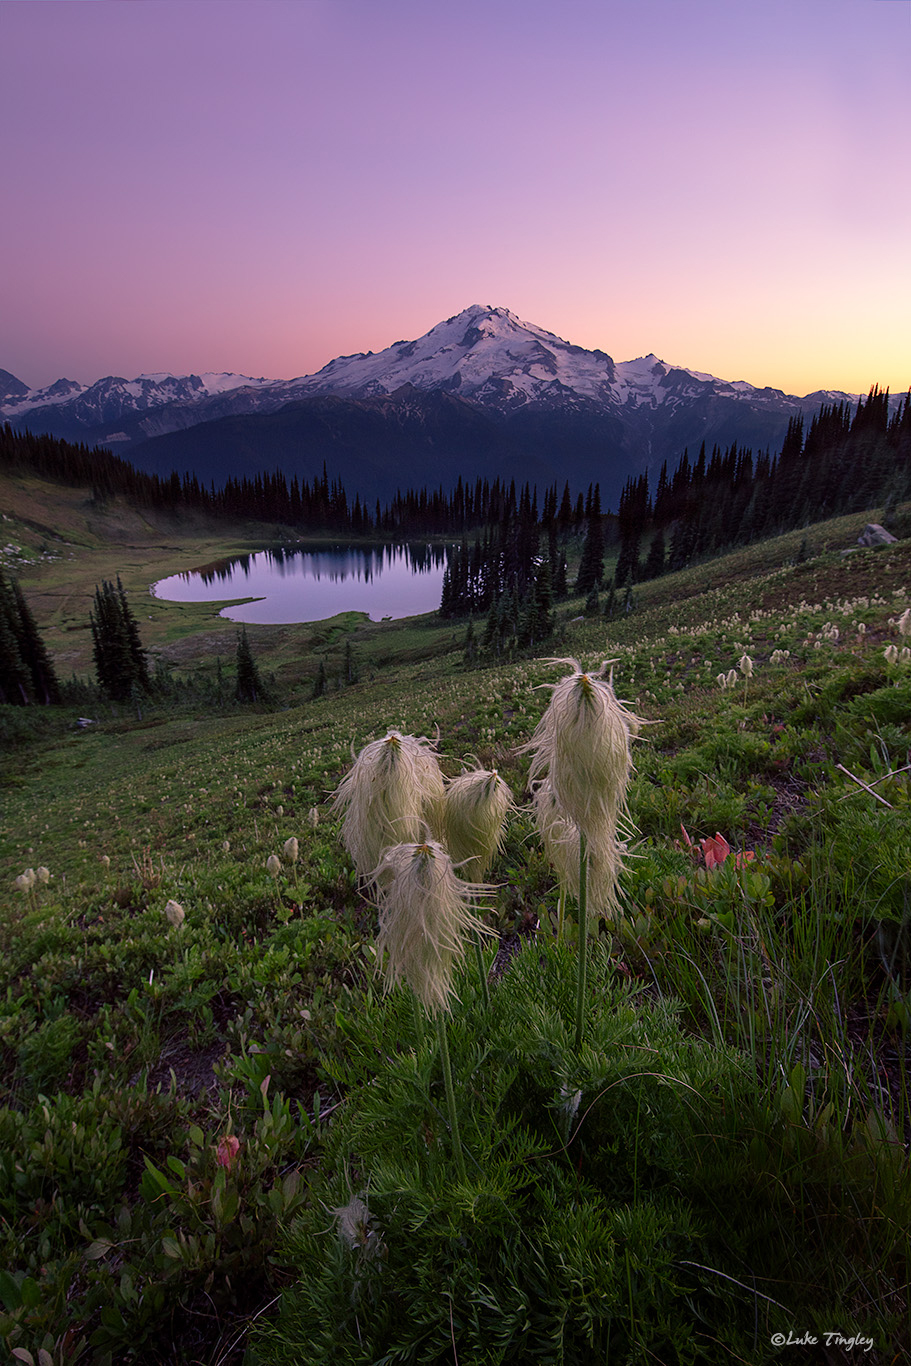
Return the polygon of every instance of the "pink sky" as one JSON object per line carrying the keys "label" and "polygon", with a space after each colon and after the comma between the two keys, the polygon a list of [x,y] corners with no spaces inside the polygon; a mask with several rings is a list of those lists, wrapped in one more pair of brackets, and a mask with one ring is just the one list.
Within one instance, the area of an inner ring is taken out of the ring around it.
{"label": "pink sky", "polygon": [[48,0],[6,0],[0,6],[4,210],[0,222],[0,365],[34,387],[64,376],[87,383],[111,373],[233,371],[282,379],[313,372],[335,356],[413,338],[472,303],[499,305],[568,339],[624,360],[652,351],[669,362],[799,394],[824,387],[864,392],[874,382],[905,391],[911,382],[911,0],[351,0]]}

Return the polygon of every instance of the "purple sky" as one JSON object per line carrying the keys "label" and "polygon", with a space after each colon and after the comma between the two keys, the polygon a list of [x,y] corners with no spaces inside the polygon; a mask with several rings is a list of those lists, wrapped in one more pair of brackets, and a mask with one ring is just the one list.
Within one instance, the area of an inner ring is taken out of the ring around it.
{"label": "purple sky", "polygon": [[672,363],[803,394],[821,386],[862,392],[875,382],[905,391],[911,382],[911,0],[283,0],[6,0],[0,4],[4,207],[0,229],[0,365],[34,387],[64,376],[85,382],[113,373],[230,371],[281,378],[313,372],[335,356],[413,338],[472,303],[499,305],[580,345],[603,348],[620,361],[652,351]]}

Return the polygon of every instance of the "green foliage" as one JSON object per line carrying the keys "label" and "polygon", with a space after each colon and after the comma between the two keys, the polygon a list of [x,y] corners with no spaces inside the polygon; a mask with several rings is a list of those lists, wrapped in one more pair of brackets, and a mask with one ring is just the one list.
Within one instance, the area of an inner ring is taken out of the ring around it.
{"label": "green foliage", "polygon": [[126,594],[118,576],[116,587],[105,579],[100,590],[96,586],[94,609],[90,617],[95,667],[99,686],[108,697],[118,701],[128,700],[135,691],[148,692],[151,686],[146,656],[142,647],[137,624],[128,602]]}
{"label": "green foliage", "polygon": [[[845,1316],[844,1286],[853,1279],[850,1254],[855,1200],[870,1207],[870,1172],[861,1161],[848,1189],[834,1196],[826,1154],[807,1144],[797,1167],[789,1156],[790,1134],[802,1125],[803,1092],[771,1112],[762,1105],[743,1055],[687,1037],[671,1008],[619,983],[615,967],[603,952],[595,954],[587,1044],[580,1056],[571,1046],[575,971],[572,952],[555,944],[522,953],[497,989],[487,1017],[475,986],[464,983],[450,1035],[468,1177],[456,1181],[448,1153],[439,1059],[430,1036],[415,1035],[413,1013],[401,996],[368,1003],[363,1019],[347,1021],[351,1044],[337,1072],[348,1098],[327,1139],[325,1162],[310,1204],[290,1225],[284,1253],[297,1275],[276,1319],[255,1337],[256,1360],[370,1363],[417,1360],[469,1362],[639,1360],[643,1355],[668,1362],[725,1361],[738,1352],[747,1358],[786,1324]],[[896,1253],[897,1231],[885,1219],[871,1236],[889,1260]]]}
{"label": "green foliage", "polygon": [[61,699],[60,688],[49,654],[40,636],[34,619],[19,585],[0,570],[0,703],[17,706],[35,702],[43,704],[59,703]]}

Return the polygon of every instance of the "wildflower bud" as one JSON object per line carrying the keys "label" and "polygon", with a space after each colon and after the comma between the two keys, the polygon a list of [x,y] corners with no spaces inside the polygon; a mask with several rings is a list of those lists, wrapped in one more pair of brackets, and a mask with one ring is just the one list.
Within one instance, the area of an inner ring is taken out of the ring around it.
{"label": "wildflower bud", "polygon": [[272,877],[278,877],[282,868],[281,862],[277,855],[271,853],[266,861],[266,869]]}
{"label": "wildflower bud", "polygon": [[225,840],[222,844],[222,852],[226,854],[230,853],[231,849],[231,845],[229,840]]}
{"label": "wildflower bud", "polygon": [[39,866],[36,870],[36,880],[43,885],[46,885],[49,881],[51,876],[49,870],[43,866]]}
{"label": "wildflower bud", "polygon": [[299,855],[299,848],[298,841],[295,837],[291,837],[284,842],[283,851],[287,860],[293,864],[297,862]]}
{"label": "wildflower bud", "polygon": [[236,1135],[226,1135],[219,1140],[216,1153],[216,1163],[230,1172],[233,1167],[240,1147],[240,1141]]}
{"label": "wildflower bud", "polygon": [[175,928],[180,928],[184,921],[185,917],[185,913],[183,908],[179,903],[174,900],[170,900],[165,904],[164,913],[171,925]]}
{"label": "wildflower bud", "polygon": [[283,805],[279,805],[276,810],[277,810],[277,815],[281,818],[284,814],[284,809]]}
{"label": "wildflower bud", "polygon": [[311,828],[315,829],[318,826],[320,817],[318,808],[314,806],[310,808],[308,815],[308,822]]}

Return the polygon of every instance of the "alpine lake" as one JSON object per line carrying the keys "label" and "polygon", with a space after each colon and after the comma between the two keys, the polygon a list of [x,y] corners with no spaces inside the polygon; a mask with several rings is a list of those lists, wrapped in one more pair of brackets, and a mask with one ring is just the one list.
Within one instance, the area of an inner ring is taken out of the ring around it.
{"label": "alpine lake", "polygon": [[396,619],[431,612],[439,606],[446,560],[446,547],[438,544],[407,543],[364,546],[346,544],[267,549],[220,561],[156,581],[149,591],[159,599],[181,602],[227,602],[218,615],[239,623],[284,624],[325,620],[343,612],[365,612],[374,622],[386,618]]}

